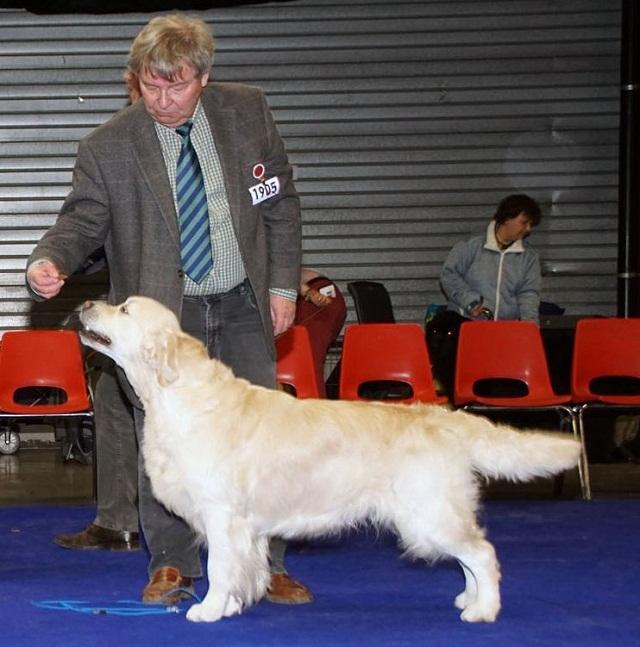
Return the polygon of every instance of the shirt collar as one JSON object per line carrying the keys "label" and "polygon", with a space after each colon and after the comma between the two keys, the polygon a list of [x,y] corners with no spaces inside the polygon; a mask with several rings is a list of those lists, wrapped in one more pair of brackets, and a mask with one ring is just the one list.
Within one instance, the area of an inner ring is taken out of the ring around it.
{"label": "shirt collar", "polygon": [[520,253],[524,252],[524,247],[522,239],[514,241],[510,246],[505,249],[501,249],[497,241],[495,234],[495,221],[491,220],[487,227],[484,248],[493,251],[501,253],[510,253],[508,252]]}

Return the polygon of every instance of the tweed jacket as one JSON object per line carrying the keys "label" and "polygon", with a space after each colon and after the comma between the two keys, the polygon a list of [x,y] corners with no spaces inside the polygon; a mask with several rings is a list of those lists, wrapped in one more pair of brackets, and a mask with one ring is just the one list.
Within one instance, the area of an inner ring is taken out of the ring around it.
{"label": "tweed jacket", "polygon": [[[73,173],[72,188],[54,225],[47,231],[33,251],[28,263],[44,258],[52,260],[61,272],[71,275],[95,249],[104,246],[110,277],[109,302],[118,303],[135,294],[156,298],[180,316],[183,293],[183,273],[181,265],[178,222],[171,188],[153,121],[140,101],[121,111],[81,140]],[[203,91],[201,102],[210,125],[222,167],[232,221],[248,279],[256,296],[268,344],[273,348],[273,331],[271,323],[268,291],[270,287],[297,290],[301,260],[301,234],[299,200],[292,181],[292,169],[264,96],[259,89],[241,84],[211,83]],[[264,165],[266,178],[278,176],[281,188],[280,194],[254,206],[248,188],[256,184],[252,169],[258,162]]]}

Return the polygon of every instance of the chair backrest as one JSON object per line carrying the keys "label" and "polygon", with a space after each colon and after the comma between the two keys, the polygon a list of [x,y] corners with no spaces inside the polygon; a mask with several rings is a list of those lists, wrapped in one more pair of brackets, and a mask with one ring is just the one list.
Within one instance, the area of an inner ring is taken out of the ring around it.
{"label": "chair backrest", "polygon": [[321,388],[318,382],[309,335],[306,327],[299,325],[294,325],[276,339],[277,362],[276,367],[276,378],[279,383],[293,388],[297,398],[322,398]]}
{"label": "chair backrest", "polygon": [[353,299],[357,317],[359,323],[394,323],[395,319],[392,305],[388,291],[382,283],[370,281],[355,281],[347,284],[347,288]]}
{"label": "chair backrest", "polygon": [[[87,385],[84,359],[78,334],[71,330],[21,330],[5,332],[2,338],[0,357],[0,412],[30,414],[38,416],[65,413],[75,413],[89,410],[91,406]],[[66,395],[61,402],[26,403],[19,397],[22,390],[58,389]]]}
{"label": "chair backrest", "polygon": [[374,382],[400,382],[411,386],[412,394],[409,398],[393,399],[393,402],[422,402],[443,404],[447,402],[447,398],[437,394],[434,387],[429,356],[423,329],[416,323],[373,323],[371,324],[352,324],[346,327],[342,351],[339,395],[340,399],[359,400],[372,399],[361,396],[360,391],[363,384]]}
{"label": "chair backrest", "polygon": [[[454,401],[456,405],[475,404],[522,407],[551,406],[569,401],[569,396],[555,395],[549,375],[547,361],[539,328],[534,322],[503,320],[499,321],[465,321],[460,328],[457,352],[454,391]],[[504,395],[496,397],[478,394],[478,385],[489,381],[503,380],[519,382],[526,386],[526,394],[509,396]]]}
{"label": "chair backrest", "polygon": [[[640,378],[640,318],[592,318],[579,320],[576,325],[573,354],[571,381],[572,399],[576,402],[587,402],[592,401],[623,405],[627,404],[632,405],[640,404],[640,395],[637,390]],[[629,394],[624,388],[629,382],[635,386],[635,394]],[[596,388],[595,380],[608,385],[603,389]]]}

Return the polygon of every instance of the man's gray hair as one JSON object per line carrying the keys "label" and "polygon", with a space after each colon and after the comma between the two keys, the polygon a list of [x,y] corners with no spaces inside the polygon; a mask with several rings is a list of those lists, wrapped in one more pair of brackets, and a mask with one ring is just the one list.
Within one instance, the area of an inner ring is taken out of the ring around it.
{"label": "man's gray hair", "polygon": [[177,78],[182,68],[186,64],[194,68],[199,77],[209,72],[213,62],[214,52],[214,39],[210,28],[204,21],[198,18],[181,14],[169,14],[151,19],[135,38],[129,51],[128,70],[137,76],[143,71],[162,78],[173,81]]}

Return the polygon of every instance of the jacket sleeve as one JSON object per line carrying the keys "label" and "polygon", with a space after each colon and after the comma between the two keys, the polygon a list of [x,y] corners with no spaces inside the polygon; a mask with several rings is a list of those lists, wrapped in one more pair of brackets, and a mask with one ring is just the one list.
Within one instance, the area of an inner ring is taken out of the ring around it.
{"label": "jacket sleeve", "polygon": [[480,302],[481,294],[471,289],[467,282],[467,275],[474,258],[473,248],[467,240],[456,243],[449,253],[441,271],[440,280],[442,289],[449,302],[455,305],[461,315],[465,315],[468,307],[475,302]]}
{"label": "jacket sleeve", "polygon": [[72,189],[65,200],[55,223],[43,236],[32,252],[27,265],[44,258],[51,260],[59,270],[68,275],[73,274],[91,254],[103,244],[109,225],[109,210],[107,193],[102,182],[100,169],[87,143],[81,140],[72,178]]}
{"label": "jacket sleeve", "polygon": [[523,282],[516,296],[521,320],[529,320],[539,323],[540,288],[541,273],[539,255],[535,250],[528,248],[526,252],[527,262],[525,268]]}
{"label": "jacket sleeve", "polygon": [[284,143],[278,131],[265,96],[261,93],[262,109],[266,133],[266,147],[264,159],[268,168],[278,176],[281,184],[280,193],[275,198],[264,203],[263,212],[268,247],[270,280],[269,287],[292,290],[297,294],[301,261],[301,222],[299,198],[293,182],[293,172],[287,156]]}

